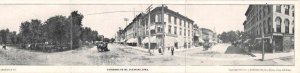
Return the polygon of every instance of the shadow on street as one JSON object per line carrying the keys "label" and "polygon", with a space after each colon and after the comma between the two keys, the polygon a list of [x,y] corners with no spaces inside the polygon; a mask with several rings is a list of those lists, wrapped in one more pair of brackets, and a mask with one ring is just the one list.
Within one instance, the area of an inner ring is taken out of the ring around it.
{"label": "shadow on street", "polygon": [[243,50],[239,48],[231,45],[232,46],[230,46],[226,49],[225,54],[246,54],[242,51]]}

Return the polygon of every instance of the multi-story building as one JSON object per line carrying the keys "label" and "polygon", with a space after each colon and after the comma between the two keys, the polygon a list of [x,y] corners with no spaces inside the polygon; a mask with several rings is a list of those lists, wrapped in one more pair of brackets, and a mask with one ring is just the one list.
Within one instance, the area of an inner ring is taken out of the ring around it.
{"label": "multi-story building", "polygon": [[244,26],[244,30],[246,34],[250,35],[250,37],[258,38],[262,38],[262,37],[271,39],[267,42],[272,46],[268,48],[272,48],[273,52],[278,51],[289,51],[294,48],[294,11],[295,13],[294,5],[250,5],[247,10],[245,14],[247,18],[243,24]]}
{"label": "multi-story building", "polygon": [[197,25],[196,23],[193,27],[194,30],[193,35],[194,36],[193,39],[194,44],[197,48],[197,46],[201,46],[204,41],[203,40],[202,36],[202,32]]}
{"label": "multi-story building", "polygon": [[133,46],[137,46],[138,44],[140,47],[142,39],[141,38],[143,34],[142,31],[143,33],[143,29],[140,28],[142,28],[141,25],[141,17],[145,14],[141,13],[135,17],[129,25],[124,28],[124,33],[123,33],[125,36],[124,41],[125,39],[126,44]]}
{"label": "multi-story building", "polygon": [[199,28],[200,32],[201,30],[201,35],[202,39],[201,37],[202,41],[212,42],[216,42],[217,41],[216,38],[217,40],[216,34],[217,33],[211,30],[212,29],[203,28]]}
{"label": "multi-story building", "polygon": [[122,31],[121,27],[119,27],[119,31],[118,29],[115,39],[115,42],[120,43],[121,43],[121,37],[123,30]]}
{"label": "multi-story building", "polygon": [[193,31],[194,21],[190,19],[185,16],[180,14],[177,12],[171,10],[166,6],[160,6],[162,7],[157,7],[145,14],[141,13],[136,17],[133,20],[129,25],[125,27],[124,32],[125,37],[124,40],[126,40],[126,43],[137,43],[137,45],[142,46],[146,48],[148,48],[148,44],[150,41],[150,48],[154,48],[163,47],[167,48],[168,47],[183,48],[187,48],[191,47],[193,43],[192,38],[193,40]]}

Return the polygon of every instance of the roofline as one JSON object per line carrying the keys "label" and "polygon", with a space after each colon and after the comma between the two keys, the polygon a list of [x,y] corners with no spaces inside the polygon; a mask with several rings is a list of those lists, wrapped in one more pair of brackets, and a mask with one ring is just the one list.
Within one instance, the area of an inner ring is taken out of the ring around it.
{"label": "roofline", "polygon": [[245,13],[246,17],[249,13],[250,9],[252,9],[253,5],[249,5],[249,6]]}

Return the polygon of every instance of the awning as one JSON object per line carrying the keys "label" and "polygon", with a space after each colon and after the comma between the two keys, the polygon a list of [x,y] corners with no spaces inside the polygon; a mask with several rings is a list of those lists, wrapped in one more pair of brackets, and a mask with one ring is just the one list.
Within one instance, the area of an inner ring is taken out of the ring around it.
{"label": "awning", "polygon": [[199,42],[204,42],[203,39],[199,39]]}
{"label": "awning", "polygon": [[[151,37],[150,39],[150,43],[156,43],[156,39],[157,41],[156,37]],[[149,42],[149,38],[147,37],[144,39],[143,39],[142,43],[148,43]]]}
{"label": "awning", "polygon": [[135,38],[131,38],[127,40],[127,43],[137,43],[137,39]]}
{"label": "awning", "polygon": [[243,43],[247,43],[251,41],[250,39],[246,39]]}
{"label": "awning", "polygon": [[125,40],[121,40],[118,42],[125,42]]}
{"label": "awning", "polygon": [[153,26],[150,26],[150,30],[155,29],[155,25],[151,25]]}

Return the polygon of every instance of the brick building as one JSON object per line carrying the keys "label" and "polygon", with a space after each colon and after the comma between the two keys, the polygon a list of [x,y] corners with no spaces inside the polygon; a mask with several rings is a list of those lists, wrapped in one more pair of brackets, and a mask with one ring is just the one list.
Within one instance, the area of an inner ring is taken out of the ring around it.
{"label": "brick building", "polygon": [[[163,46],[166,48],[170,47],[181,48],[188,48],[192,47],[193,43],[193,38],[194,34],[193,33],[194,31],[193,26],[195,25],[193,20],[190,19],[183,15],[179,14],[179,13],[169,9],[168,8],[167,6],[162,6],[154,8],[147,13],[141,13],[135,17],[131,23],[127,26],[126,26],[121,35],[124,35],[125,37],[124,39],[120,38],[120,40],[126,40],[123,42],[125,42],[134,46],[139,46],[143,47],[148,48],[148,44],[150,41],[150,47],[153,48],[158,48],[159,46]],[[149,19],[151,21],[148,23]],[[149,33],[150,30],[150,35]]]}
{"label": "brick building", "polygon": [[263,38],[268,38],[271,40],[267,42],[271,45],[271,47],[273,52],[280,51],[278,52],[282,51],[287,52],[294,48],[294,11],[295,13],[294,5],[250,5],[247,10],[245,14],[247,18],[243,24],[245,33],[251,36],[251,37],[260,38],[265,37]]}

